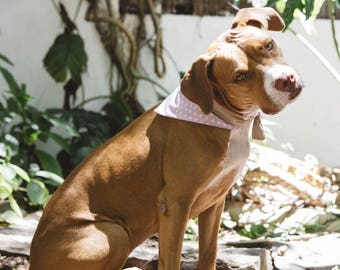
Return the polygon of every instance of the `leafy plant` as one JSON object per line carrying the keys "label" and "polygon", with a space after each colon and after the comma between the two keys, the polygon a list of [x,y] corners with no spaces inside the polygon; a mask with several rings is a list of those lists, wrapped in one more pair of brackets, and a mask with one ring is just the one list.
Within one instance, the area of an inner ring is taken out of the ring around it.
{"label": "leafy plant", "polygon": [[321,224],[303,224],[303,227],[306,233],[314,233],[324,231],[326,228],[326,226]]}
{"label": "leafy plant", "polygon": [[48,111],[41,111],[29,104],[31,97],[27,94],[25,85],[17,82],[9,70],[7,66],[13,66],[12,62],[5,56],[0,53],[0,73],[6,82],[8,89],[3,96],[3,101],[0,101],[0,200],[8,200],[12,210],[18,215],[23,216],[19,206],[26,208],[45,205],[54,189],[63,182],[61,167],[57,159],[40,146],[39,143],[45,143],[50,139],[59,145],[64,151],[69,152],[70,148],[68,140],[57,133],[57,131],[62,132],[68,136],[77,137],[78,133],[71,124],[64,119]]}
{"label": "leafy plant", "polygon": [[[296,16],[297,12],[301,12],[304,16],[304,20],[316,19],[325,0],[268,0],[266,6],[275,7],[280,13],[286,25],[286,29],[289,29],[290,25]],[[339,59],[340,61],[340,51],[338,43],[336,36],[335,25],[335,12],[336,4],[340,5],[340,0],[329,0],[325,2],[327,2],[328,6],[328,16],[330,20],[331,24],[333,40],[334,46]],[[295,31],[290,29],[293,33]]]}
{"label": "leafy plant", "polygon": [[268,238],[268,237],[272,238],[277,237],[279,237],[283,234],[281,233],[275,233],[271,230],[270,230],[265,226],[261,224],[254,224],[249,227],[249,228],[237,231],[237,232],[239,235],[247,237],[251,239],[256,239],[262,237]]}
{"label": "leafy plant", "polygon": [[[0,72],[6,81],[8,88],[7,94],[4,95],[4,103],[0,102],[0,141],[10,146],[12,162],[25,169],[28,169],[31,163],[36,163],[44,169],[52,172],[62,177],[61,168],[59,162],[52,156],[48,152],[37,146],[37,142],[47,142],[49,138],[53,140],[67,152],[69,149],[69,145],[67,140],[54,131],[57,129],[62,131],[69,136],[78,136],[77,131],[66,121],[46,111],[41,111],[28,104],[31,98],[27,93],[25,85],[18,83],[8,69],[0,64]],[[11,66],[12,64],[5,56],[0,54],[0,60]]]}
{"label": "leafy plant", "polygon": [[84,46],[83,40],[77,32],[77,27],[74,22],[70,18],[63,4],[60,3],[58,11],[64,25],[64,32],[56,37],[56,38],[43,60],[44,65],[47,71],[56,82],[64,82],[68,80],[64,86],[65,94],[64,103],[63,107],[67,110],[70,109],[70,98],[76,96],[76,92],[82,82],[81,77],[82,73],[86,71],[87,65],[87,55]]}
{"label": "leafy plant", "polygon": [[310,18],[313,12],[314,8],[314,0],[289,0],[285,1],[279,0],[270,0],[267,2],[267,6],[276,6],[281,13],[282,17],[285,22],[286,26],[286,29],[290,25],[294,18],[294,14],[296,10],[298,10],[302,12],[306,17],[306,19]]}
{"label": "leafy plant", "polygon": [[[23,216],[22,211],[19,205],[28,204],[34,206],[41,206],[45,205],[50,197],[50,190],[60,185],[63,181],[63,179],[57,175],[48,171],[41,170],[37,164],[30,164],[29,170],[25,171],[15,164],[11,163],[10,150],[4,143],[0,143],[0,200],[8,200],[11,209],[17,216],[21,217]],[[0,215],[0,220],[7,220]]]}

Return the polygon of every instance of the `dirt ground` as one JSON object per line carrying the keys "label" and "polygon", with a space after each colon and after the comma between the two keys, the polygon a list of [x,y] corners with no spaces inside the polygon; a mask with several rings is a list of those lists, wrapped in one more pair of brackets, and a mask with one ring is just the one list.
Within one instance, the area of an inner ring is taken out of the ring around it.
{"label": "dirt ground", "polygon": [[[12,254],[7,252],[1,251],[0,252],[0,270],[28,270],[29,268],[29,257],[25,255],[19,254]],[[141,264],[135,260],[129,260],[126,265],[127,269],[131,267],[140,267],[140,269],[147,270],[156,270],[157,268],[157,261],[155,260],[143,265],[139,265]],[[231,268],[228,268],[226,264],[218,260],[217,265],[217,270],[228,270]],[[183,270],[187,270],[194,269],[194,265],[190,264],[183,264],[181,268]]]}

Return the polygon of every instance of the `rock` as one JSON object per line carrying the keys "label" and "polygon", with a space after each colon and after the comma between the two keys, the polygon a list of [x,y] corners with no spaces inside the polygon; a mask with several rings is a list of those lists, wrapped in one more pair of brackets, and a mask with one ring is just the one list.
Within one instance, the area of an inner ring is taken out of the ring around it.
{"label": "rock", "polygon": [[334,267],[340,266],[339,248],[340,242],[340,234],[331,234],[313,238],[307,241],[294,241],[290,243],[289,248],[285,251],[284,255],[280,255],[278,247],[274,247],[272,251],[272,255],[274,260],[275,267],[279,270],[290,270],[311,269],[318,270],[333,269],[337,269]]}
{"label": "rock", "polygon": [[0,250],[6,251],[8,252],[29,255],[30,244],[41,214],[41,212],[38,212],[28,215],[24,219],[18,218],[13,218],[12,221],[13,222],[10,226],[6,227],[0,227]]}

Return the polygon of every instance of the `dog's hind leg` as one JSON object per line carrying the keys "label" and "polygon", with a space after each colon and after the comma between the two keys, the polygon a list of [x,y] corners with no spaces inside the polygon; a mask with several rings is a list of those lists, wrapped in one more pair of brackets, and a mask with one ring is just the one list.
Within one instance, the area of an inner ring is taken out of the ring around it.
{"label": "dog's hind leg", "polygon": [[117,270],[122,269],[127,259],[130,252],[130,240],[127,231],[120,225],[115,223],[104,221],[96,221],[86,225],[54,233],[53,238],[41,239],[35,246],[32,253],[30,270]]}
{"label": "dog's hind leg", "polygon": [[95,226],[106,235],[109,245],[108,255],[107,259],[107,263],[103,269],[108,270],[122,269],[127,260],[128,256],[131,251],[129,234],[127,232],[122,226],[118,224],[113,224],[108,222],[104,222]]}

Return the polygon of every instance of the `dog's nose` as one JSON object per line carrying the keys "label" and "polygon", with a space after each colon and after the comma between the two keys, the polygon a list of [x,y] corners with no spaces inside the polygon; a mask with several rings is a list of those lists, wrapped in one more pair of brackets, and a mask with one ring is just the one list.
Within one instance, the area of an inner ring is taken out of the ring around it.
{"label": "dog's nose", "polygon": [[296,98],[301,92],[303,88],[303,84],[300,81],[300,80],[295,77],[295,75],[291,74],[293,75],[289,75],[276,79],[274,85],[277,90],[280,91],[289,93],[289,100],[292,101],[296,99]]}
{"label": "dog's nose", "polygon": [[275,88],[280,91],[286,92],[290,92],[294,91],[296,87],[295,88],[296,79],[294,75],[287,75],[289,76],[282,77],[275,80]]}

